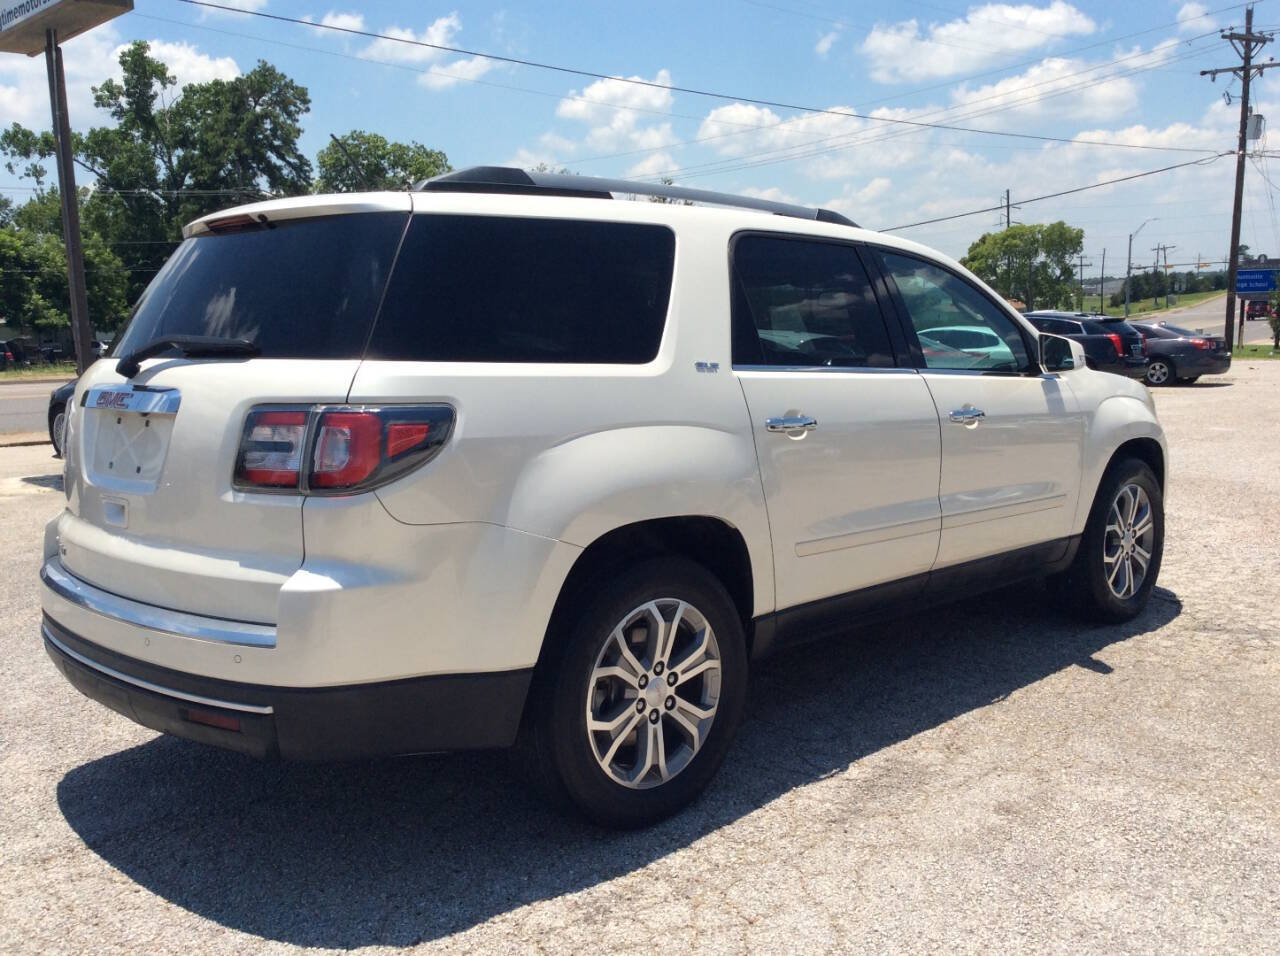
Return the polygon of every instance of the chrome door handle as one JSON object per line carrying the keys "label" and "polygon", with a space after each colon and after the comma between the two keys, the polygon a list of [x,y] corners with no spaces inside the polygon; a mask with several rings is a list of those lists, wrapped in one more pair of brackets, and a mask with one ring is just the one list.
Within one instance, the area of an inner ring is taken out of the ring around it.
{"label": "chrome door handle", "polygon": [[949,418],[952,423],[960,424],[968,426],[976,426],[981,419],[985,418],[985,412],[982,410],[967,404],[960,409],[950,412]]}
{"label": "chrome door handle", "polygon": [[765,426],[769,432],[811,431],[816,429],[818,424],[816,418],[805,416],[795,416],[793,417],[774,417],[766,419]]}

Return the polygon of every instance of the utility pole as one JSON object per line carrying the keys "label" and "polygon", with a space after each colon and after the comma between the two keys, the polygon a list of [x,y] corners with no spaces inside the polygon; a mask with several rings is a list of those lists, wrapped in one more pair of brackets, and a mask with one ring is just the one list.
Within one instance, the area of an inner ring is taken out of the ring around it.
{"label": "utility pole", "polygon": [[1005,203],[1005,230],[1009,228],[1011,220],[1011,209],[1010,190],[1006,188],[1004,197]]}
{"label": "utility pole", "polygon": [[1158,218],[1159,217],[1151,217],[1143,221],[1141,225],[1128,236],[1128,247],[1125,284],[1125,309],[1124,314],[1127,319],[1130,314],[1130,297],[1132,254],[1132,242],[1134,237],[1139,234],[1146,224]]}
{"label": "utility pole", "polygon": [[1106,310],[1105,289],[1105,278],[1106,272],[1105,268],[1106,250],[1104,246],[1102,257],[1102,262],[1100,272],[1099,295],[1099,314],[1105,314]]}
{"label": "utility pole", "polygon": [[[1171,245],[1159,244],[1151,250],[1156,253],[1154,272],[1158,275],[1161,270],[1161,258],[1163,255],[1164,263],[1164,272],[1166,288],[1165,299],[1165,308],[1167,309],[1169,305],[1168,296],[1168,284],[1167,251],[1170,249],[1176,249],[1176,245]],[[1155,297],[1154,304],[1158,304],[1158,293]]]}
{"label": "utility pole", "polygon": [[1084,298],[1085,294],[1084,287],[1084,268],[1093,264],[1090,262],[1086,263],[1084,260],[1084,255],[1082,251],[1078,255],[1079,263],[1079,270],[1078,274],[1079,278],[1080,300],[1079,312],[1084,312]]}
{"label": "utility pole", "polygon": [[1253,56],[1261,47],[1272,39],[1271,33],[1252,33],[1253,7],[1247,6],[1244,33],[1224,32],[1220,36],[1229,42],[1241,58],[1241,65],[1200,71],[1200,76],[1208,75],[1213,79],[1224,73],[1236,76],[1241,80],[1241,97],[1236,172],[1228,269],[1224,337],[1228,351],[1234,347],[1234,315],[1236,308],[1236,287],[1247,137],[1247,122],[1250,111],[1250,85],[1252,77],[1271,67],[1280,66],[1280,62],[1254,63]]}

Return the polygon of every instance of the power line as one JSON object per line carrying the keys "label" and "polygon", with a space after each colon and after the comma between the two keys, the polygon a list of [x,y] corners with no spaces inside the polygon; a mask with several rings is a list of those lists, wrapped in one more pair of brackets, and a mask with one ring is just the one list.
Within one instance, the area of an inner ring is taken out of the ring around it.
{"label": "power line", "polygon": [[[751,154],[682,167],[675,167],[656,173],[655,177],[677,175],[687,178],[729,172],[809,158],[854,147],[867,145],[918,133],[917,129],[874,132],[862,129],[785,147],[780,147]],[[1015,99],[1007,103],[961,114],[957,119],[969,119],[992,114],[1085,90],[1109,81],[1126,77],[1145,71],[1145,66],[1126,70],[1058,89],[1049,90],[1037,95]],[[1008,94],[993,94],[979,100],[926,115],[943,115],[985,100],[1002,98]],[[807,147],[853,136],[863,137],[851,142],[800,152]],[[1174,151],[1214,155],[1214,151],[1206,148],[1170,147]],[[1202,55],[1207,50],[1199,50],[1165,62],[1176,62]],[[766,160],[759,157],[793,152],[794,154]],[[1087,141],[1069,140],[1073,144],[1087,144]],[[1005,145],[999,148],[1018,148]]]}
{"label": "power line", "polygon": [[[1189,161],[1139,173],[1030,198],[1019,198],[1016,203],[1023,204],[1046,200],[1158,174],[1195,165],[1208,165],[1224,156],[1233,155],[1233,152],[1224,152],[1205,159]],[[885,228],[878,231],[890,232],[958,219],[1005,209],[1005,203],[961,213]]]}
{"label": "power line", "polygon": [[621,77],[575,67],[569,67],[521,58],[489,53],[416,39],[398,37],[360,29],[320,23],[259,10],[249,10],[201,0],[176,0],[180,3],[319,29],[409,45],[520,66],[542,69],[597,80],[605,80],[647,88],[813,114],[843,116],[879,123],[922,128],[932,128],[1028,140],[1130,149],[1183,152],[1205,152],[1192,148],[1071,139],[1045,135],[964,127],[889,117],[878,117],[850,110],[839,110],[667,84],[635,77]]}

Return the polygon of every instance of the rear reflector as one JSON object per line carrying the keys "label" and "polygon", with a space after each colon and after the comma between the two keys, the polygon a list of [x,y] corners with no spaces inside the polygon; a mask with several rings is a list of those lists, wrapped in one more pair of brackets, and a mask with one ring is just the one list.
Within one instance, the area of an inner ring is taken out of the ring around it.
{"label": "rear reflector", "polygon": [[267,491],[312,494],[353,494],[381,486],[428,462],[448,440],[454,420],[454,410],[446,405],[370,407],[338,406],[258,407],[247,414],[234,474],[234,487],[244,491]]}
{"label": "rear reflector", "polygon": [[183,717],[189,722],[200,724],[219,729],[238,733],[241,732],[241,723],[239,718],[220,714],[213,712],[187,709],[182,712]]}

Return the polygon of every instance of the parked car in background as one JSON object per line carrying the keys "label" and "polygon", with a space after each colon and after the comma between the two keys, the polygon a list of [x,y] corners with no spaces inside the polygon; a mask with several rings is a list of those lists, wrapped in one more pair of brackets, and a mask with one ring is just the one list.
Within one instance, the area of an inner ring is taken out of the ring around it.
{"label": "parked car in background", "polygon": [[48,426],[55,457],[63,457],[65,445],[66,414],[68,406],[74,394],[76,379],[55,388],[51,393],[48,411]]}
{"label": "parked car in background", "polygon": [[1246,305],[1246,318],[1249,320],[1270,318],[1272,311],[1269,303],[1264,300],[1249,300]]}
{"label": "parked car in background", "polygon": [[[703,790],[728,752],[747,700],[749,662],[790,643],[841,632],[880,615],[1048,576],[1069,608],[1112,623],[1133,619],[1147,604],[1162,563],[1165,441],[1148,388],[1088,369],[1080,343],[1039,333],[962,265],[917,243],[860,228],[834,212],[694,191],[720,208],[619,200],[613,194],[693,198],[680,188],[485,167],[447,174],[410,191],[282,198],[201,217],[151,284],[109,358],[87,369],[66,407],[66,509],[46,528],[41,569],[45,650],[81,692],[151,729],[259,756],[342,759],[519,744],[535,780],[601,824],[633,827],[672,814]],[[960,326],[989,330],[1005,348],[968,352],[922,336]]]}
{"label": "parked car in background", "polygon": [[1204,374],[1223,374],[1231,368],[1231,356],[1223,337],[1203,334],[1161,321],[1135,322],[1133,326],[1146,336],[1149,359],[1146,372],[1147,385],[1160,386],[1177,383],[1191,384]]}
{"label": "parked car in background", "polygon": [[919,332],[919,336],[941,343],[947,347],[979,357],[983,360],[983,367],[1002,366],[1015,366],[1015,359],[1008,345],[989,328],[970,325],[957,325],[926,329]]}
{"label": "parked car in background", "polygon": [[20,339],[0,340],[0,368],[6,369],[27,367],[30,363],[29,353],[24,343]]}
{"label": "parked car in background", "polygon": [[1145,378],[1147,361],[1146,344],[1137,330],[1123,318],[1094,314],[1047,310],[1026,313],[1026,318],[1041,332],[1066,337],[1081,343],[1085,350],[1087,362],[1091,368],[1135,378]]}

